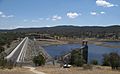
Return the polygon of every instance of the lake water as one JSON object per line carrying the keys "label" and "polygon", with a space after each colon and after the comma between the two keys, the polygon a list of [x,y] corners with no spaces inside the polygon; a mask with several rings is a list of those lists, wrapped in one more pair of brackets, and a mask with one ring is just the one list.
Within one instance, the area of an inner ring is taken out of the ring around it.
{"label": "lake water", "polygon": [[[112,52],[118,52],[116,53],[120,54],[120,48],[112,48],[100,46],[97,46],[93,44],[89,44],[88,47],[88,62],[92,61],[93,60],[97,60],[99,63],[100,65],[102,63],[103,55],[104,54]],[[59,56],[66,53],[71,51],[71,50],[76,48],[80,48],[82,46],[79,44],[65,44],[63,45],[57,45],[47,46],[43,47],[52,57]]]}
{"label": "lake water", "polygon": [[106,44],[111,45],[120,46],[120,42],[118,41],[112,41],[110,42],[103,42]]}

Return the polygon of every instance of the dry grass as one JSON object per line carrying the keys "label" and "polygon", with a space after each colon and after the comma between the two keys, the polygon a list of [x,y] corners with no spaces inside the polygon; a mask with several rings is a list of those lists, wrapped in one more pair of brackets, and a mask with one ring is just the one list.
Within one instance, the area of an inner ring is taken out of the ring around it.
{"label": "dry grass", "polygon": [[[108,67],[96,66],[94,66],[92,70],[85,70],[81,67],[77,67],[65,68],[61,68],[58,66],[46,66],[42,67],[37,67],[36,70],[43,72],[47,74],[120,74],[120,71],[114,71],[110,69],[112,68]],[[0,74],[35,74],[28,69],[26,68],[15,68],[11,70],[5,69],[4,70],[0,69]]]}
{"label": "dry grass", "polygon": [[30,69],[21,68],[15,68],[10,70],[6,69],[0,69],[0,74],[35,74],[33,73],[30,71],[28,70]]}
{"label": "dry grass", "polygon": [[94,67],[93,70],[83,70],[83,68],[79,67],[66,68],[54,67],[37,67],[39,68],[35,68],[38,70],[44,72],[48,74],[120,74],[120,71],[113,71],[108,67]]}

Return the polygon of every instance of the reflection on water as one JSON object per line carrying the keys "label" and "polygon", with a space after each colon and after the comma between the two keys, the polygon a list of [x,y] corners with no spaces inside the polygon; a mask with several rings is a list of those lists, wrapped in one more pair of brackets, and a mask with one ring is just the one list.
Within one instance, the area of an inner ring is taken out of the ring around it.
{"label": "reflection on water", "polygon": [[[103,54],[104,54],[112,52],[116,52],[120,54],[120,48],[110,48],[101,46],[97,46],[93,44],[89,44],[88,47],[88,61],[91,62],[89,61],[96,59],[94,60],[98,60],[99,63],[102,63],[102,60],[103,56],[102,58]],[[72,49],[79,48],[82,46],[79,44],[66,44],[64,45],[60,45],[46,46],[44,47],[45,49],[52,57],[59,56],[68,52],[72,50]]]}

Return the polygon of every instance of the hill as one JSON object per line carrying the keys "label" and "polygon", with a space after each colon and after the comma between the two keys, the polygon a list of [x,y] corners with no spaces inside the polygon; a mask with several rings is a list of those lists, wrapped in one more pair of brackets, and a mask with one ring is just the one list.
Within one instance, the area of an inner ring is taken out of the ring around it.
{"label": "hill", "polygon": [[63,36],[61,35],[66,36],[76,36],[80,37],[85,36],[92,36],[93,37],[99,34],[99,35],[104,34],[111,35],[112,33],[112,35],[116,34],[119,35],[120,33],[120,26],[118,25],[114,25],[112,26],[105,26],[107,27],[99,26],[80,26],[82,27],[78,26],[61,26],[49,27],[35,28],[20,28],[9,30],[0,30],[0,32],[33,32],[46,33],[52,35],[58,35]]}

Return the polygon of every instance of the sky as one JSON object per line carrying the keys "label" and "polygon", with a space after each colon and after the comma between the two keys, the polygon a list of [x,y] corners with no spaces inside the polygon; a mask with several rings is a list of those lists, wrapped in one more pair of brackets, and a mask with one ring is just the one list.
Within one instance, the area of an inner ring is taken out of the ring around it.
{"label": "sky", "polygon": [[120,0],[0,0],[0,29],[8,29],[21,28],[38,27],[47,27],[65,25],[84,26],[105,26],[116,25],[120,25]]}

